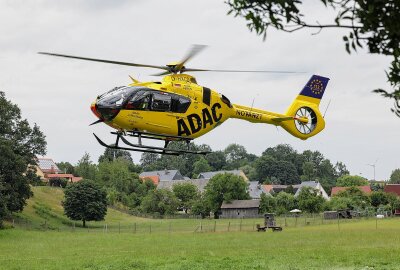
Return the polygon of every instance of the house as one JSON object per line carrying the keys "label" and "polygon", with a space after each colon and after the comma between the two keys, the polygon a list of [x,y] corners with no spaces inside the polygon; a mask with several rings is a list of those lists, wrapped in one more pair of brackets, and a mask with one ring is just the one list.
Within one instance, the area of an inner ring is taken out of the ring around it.
{"label": "house", "polygon": [[62,173],[61,171],[56,164],[51,158],[37,158],[36,174],[40,177],[41,180],[45,182],[49,182],[49,180],[54,179],[63,178],[69,180],[67,181],[73,183],[82,180],[82,177],[77,177],[72,174],[70,174]]}
{"label": "house", "polygon": [[[386,186],[384,188],[384,192],[388,193],[392,193],[398,196],[400,196],[400,184],[386,184]],[[399,214],[400,216],[400,209],[395,209],[395,210],[394,214],[398,216]]]}
{"label": "house", "polygon": [[250,181],[248,187],[248,191],[251,198],[252,199],[260,199],[262,193],[266,193],[262,188],[261,184],[257,181]]}
{"label": "house", "polygon": [[319,195],[321,195],[324,199],[329,200],[330,198],[320,183],[316,181],[305,181],[301,183],[294,196],[297,197],[300,193],[302,188],[306,187],[310,187],[318,191]]}
{"label": "house", "polygon": [[61,172],[61,171],[56,164],[51,158],[37,158],[37,163],[36,170],[37,170],[36,174],[40,177],[42,181],[46,181],[46,174],[56,174]]}
{"label": "house", "polygon": [[158,185],[160,181],[160,177],[157,175],[154,175],[150,176],[139,176],[139,180],[140,179],[143,181],[147,180],[151,180],[156,186]]}
{"label": "house", "polygon": [[384,192],[388,193],[392,193],[398,195],[396,196],[400,196],[400,184],[386,184],[384,188]]}
{"label": "house", "polygon": [[209,179],[210,179],[214,176],[220,174],[228,173],[233,174],[239,176],[241,176],[245,181],[249,181],[249,180],[242,170],[231,170],[229,171],[220,171],[204,172],[199,174],[198,178]]}
{"label": "house", "polygon": [[[344,191],[350,188],[351,187],[332,187],[331,194],[331,196],[335,196],[336,195],[340,192]],[[354,186],[359,189],[363,192],[367,194],[371,194],[372,191],[369,185],[365,186]]]}
{"label": "house", "polygon": [[220,209],[221,209],[221,213],[220,217],[223,218],[255,218],[260,217],[259,212],[260,200],[234,200],[230,202],[223,202]]}
{"label": "house", "polygon": [[283,191],[284,191],[290,186],[294,187],[293,188],[293,192],[294,190],[295,194],[300,186],[300,184],[296,184],[298,185],[262,185],[262,188],[265,193],[271,193],[269,194],[276,193],[276,194]]}
{"label": "house", "polygon": [[77,182],[83,179],[82,177],[77,177],[72,174],[46,174],[46,181],[51,181],[49,180],[54,179],[63,178],[68,180],[68,182],[73,183]]}
{"label": "house", "polygon": [[[177,170],[168,170],[164,169],[166,170],[152,171],[146,172],[142,172],[139,176],[140,179],[149,178],[156,184],[157,184],[164,181],[181,180],[185,179],[184,178],[181,173]],[[153,177],[158,177],[158,181],[156,178]]]}
{"label": "house", "polygon": [[158,185],[157,184],[157,189],[167,189],[172,190],[174,185],[179,184],[186,183],[190,183],[196,186],[199,192],[204,192],[205,187],[209,181],[209,179],[191,179],[185,180],[187,179],[183,180],[178,180],[164,181],[160,181]]}

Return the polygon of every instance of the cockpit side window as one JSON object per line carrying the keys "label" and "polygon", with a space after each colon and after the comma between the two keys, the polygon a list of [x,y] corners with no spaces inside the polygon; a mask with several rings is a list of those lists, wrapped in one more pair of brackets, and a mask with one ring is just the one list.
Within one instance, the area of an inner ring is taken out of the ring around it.
{"label": "cockpit side window", "polygon": [[147,110],[150,108],[151,98],[151,92],[147,90],[140,90],[132,96],[125,106],[126,109],[141,110]]}
{"label": "cockpit side window", "polygon": [[151,110],[156,111],[171,111],[171,97],[169,94],[165,93],[158,93],[154,92],[153,95],[151,107]]}
{"label": "cockpit side window", "polygon": [[185,113],[189,107],[191,103],[190,99],[186,97],[170,93],[167,93],[146,88],[142,88],[137,90],[134,94],[129,97],[129,101],[126,102],[124,108],[128,110],[143,110],[160,111],[165,111],[181,113]]}
{"label": "cockpit side window", "polygon": [[171,111],[174,112],[181,113],[185,113],[190,105],[191,102],[190,99],[182,96],[174,95],[172,101]]}

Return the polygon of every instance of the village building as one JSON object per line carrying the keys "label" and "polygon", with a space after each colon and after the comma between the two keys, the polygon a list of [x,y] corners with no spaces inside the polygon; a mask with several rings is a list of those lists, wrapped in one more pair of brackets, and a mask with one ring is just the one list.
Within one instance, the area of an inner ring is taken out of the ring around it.
{"label": "village building", "polygon": [[194,184],[192,185],[196,186],[197,190],[202,193],[204,192],[205,187],[209,181],[209,179],[186,179],[184,180],[179,180],[163,181],[159,182],[158,186],[157,184],[157,189],[164,189],[173,190],[173,186],[177,184],[187,183]]}
{"label": "village building", "polygon": [[248,191],[251,199],[260,199],[262,193],[265,193],[263,189],[262,188],[261,184],[257,181],[250,181],[248,187]]}
{"label": "village building", "polygon": [[216,175],[220,174],[229,173],[234,175],[241,176],[245,181],[249,181],[248,177],[245,174],[242,170],[231,170],[229,171],[218,171],[204,172],[199,174],[198,178],[206,179],[210,179]]}
{"label": "village building", "polygon": [[[392,193],[398,196],[400,196],[400,184],[386,184],[384,188],[384,192],[388,193]],[[397,217],[398,216],[400,215],[400,209],[395,209],[394,213]]]}
{"label": "village building", "polygon": [[180,170],[157,170],[159,171],[154,171],[142,172],[139,176],[139,178],[143,180],[147,178],[151,180],[157,185],[161,182],[166,181],[178,180],[182,180],[185,179],[179,171]]}
{"label": "village building", "polygon": [[48,182],[52,179],[58,179],[62,178],[67,180],[72,183],[82,180],[82,177],[77,177],[72,174],[67,174],[62,172],[51,158],[37,158],[36,175],[40,177],[41,181],[46,182]]}
{"label": "village building", "polygon": [[400,196],[400,184],[386,184],[384,188],[384,192],[388,193],[392,193],[398,196]]}
{"label": "village building", "polygon": [[296,197],[300,194],[301,190],[305,187],[310,187],[317,191],[319,195],[320,195],[326,200],[330,200],[330,198],[320,183],[316,181],[305,181],[301,183],[294,196]]}
{"label": "village building", "polygon": [[260,217],[259,211],[260,201],[261,200],[234,200],[230,202],[223,202],[220,209],[221,213],[220,217],[223,218],[255,218]]}
{"label": "village building", "polygon": [[[351,187],[332,187],[331,194],[331,196],[335,196],[336,195],[340,192],[342,192],[350,188]],[[366,194],[368,194],[368,195],[372,193],[372,191],[369,185],[365,186],[354,186]]]}
{"label": "village building", "polygon": [[300,184],[294,185],[277,185],[273,184],[271,185],[267,184],[269,185],[262,185],[262,188],[265,193],[274,194],[276,194],[280,192],[284,191],[290,186],[292,186],[295,194],[300,186]]}

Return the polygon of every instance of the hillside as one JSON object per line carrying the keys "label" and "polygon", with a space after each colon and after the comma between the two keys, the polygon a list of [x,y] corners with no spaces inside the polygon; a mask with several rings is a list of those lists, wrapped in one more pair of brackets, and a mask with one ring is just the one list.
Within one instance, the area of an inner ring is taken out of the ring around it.
{"label": "hillside", "polygon": [[[34,194],[27,202],[27,204],[22,213],[17,214],[15,217],[15,225],[18,227],[24,227],[34,229],[44,229],[61,230],[70,228],[74,226],[74,222],[66,217],[63,213],[63,208],[61,204],[64,196],[63,189],[59,188],[45,186],[43,187],[31,187]],[[87,223],[89,227],[95,227],[102,228],[106,224],[119,224],[123,225],[145,222],[147,219],[135,217],[111,208],[108,208],[105,220],[101,222],[89,222]],[[75,228],[81,227],[81,223],[77,221],[75,224]]]}

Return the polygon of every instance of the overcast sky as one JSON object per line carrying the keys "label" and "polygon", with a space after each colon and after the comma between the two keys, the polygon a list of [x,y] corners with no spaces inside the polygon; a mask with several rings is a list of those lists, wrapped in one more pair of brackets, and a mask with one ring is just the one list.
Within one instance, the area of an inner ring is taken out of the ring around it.
{"label": "overcast sky", "polygon": [[[259,155],[267,148],[282,143],[290,144],[299,152],[308,149],[320,151],[333,162],[343,161],[352,173],[373,179],[373,168],[367,165],[376,162],[376,179],[387,179],[395,168],[400,168],[399,150],[400,120],[390,110],[393,102],[370,92],[373,88],[389,88],[384,71],[390,61],[389,57],[370,55],[363,50],[349,56],[345,51],[342,36],[347,32],[336,30],[324,30],[317,35],[312,35],[313,31],[302,31],[291,34],[281,33],[270,28],[266,41],[248,30],[244,19],[226,15],[229,7],[222,0],[116,1],[44,1],[0,0],[0,90],[22,109],[23,114],[31,123],[36,122],[46,135],[48,146],[48,155],[57,162],[68,161],[75,164],[87,150],[95,162],[104,149],[94,140],[93,131],[106,141],[111,141],[110,127],[100,124],[89,127],[90,123],[96,120],[89,108],[96,96],[114,87],[129,84],[128,74],[144,81],[153,79],[154,70],[128,67],[43,56],[35,53],[42,51],[149,64],[162,65],[182,58],[191,44],[208,44],[208,48],[186,65],[197,68],[266,69],[304,71],[307,73],[294,75],[248,74],[223,74],[199,73],[195,74],[199,84],[216,90],[229,97],[232,102],[250,106],[254,100],[254,107],[283,113],[313,73],[332,78],[320,106],[323,113],[330,99],[331,101],[326,117],[326,127],[323,132],[306,141],[302,141],[271,125],[253,124],[239,120],[229,120],[215,130],[197,139],[197,143],[207,143],[215,150],[224,149],[229,143],[237,143],[246,147],[250,153]],[[322,22],[331,16],[319,3],[306,8],[311,20]],[[137,162],[141,154],[131,153]]]}

